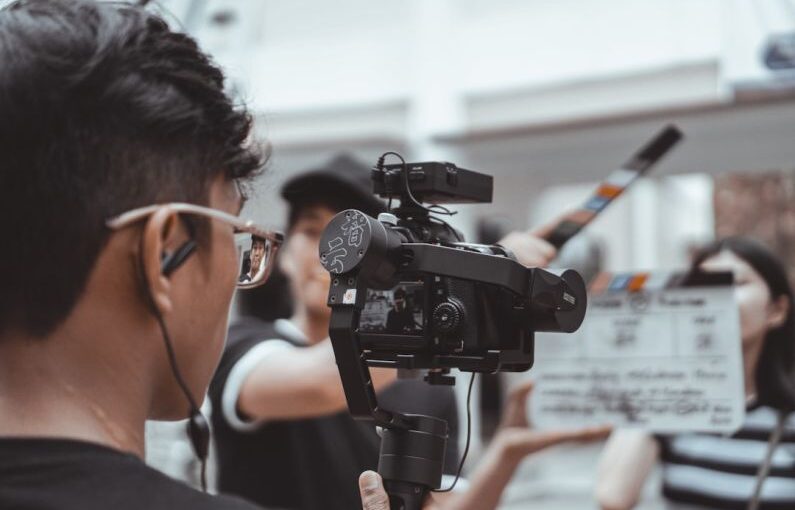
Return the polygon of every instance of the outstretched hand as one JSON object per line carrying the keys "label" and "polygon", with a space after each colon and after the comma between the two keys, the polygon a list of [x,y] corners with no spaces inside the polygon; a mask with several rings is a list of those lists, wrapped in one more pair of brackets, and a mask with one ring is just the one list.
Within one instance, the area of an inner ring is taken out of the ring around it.
{"label": "outstretched hand", "polygon": [[[566,442],[584,442],[602,439],[610,433],[610,427],[604,426],[565,430],[554,430],[542,431],[532,429],[528,419],[527,406],[528,400],[533,388],[533,381],[525,381],[511,391],[494,443],[489,448],[480,466],[473,476],[469,490],[445,500],[434,502],[430,497],[422,510],[480,510],[496,508],[504,488],[513,475],[515,468],[524,457],[551,446]],[[371,470],[362,474],[359,481],[363,510],[390,510],[389,499],[380,476]]]}
{"label": "outstretched hand", "polygon": [[499,241],[499,244],[508,249],[514,254],[518,262],[528,267],[547,267],[557,256],[557,249],[545,239],[553,231],[559,220],[528,231],[512,231]]}
{"label": "outstretched hand", "polygon": [[498,432],[497,440],[501,441],[507,453],[514,458],[519,459],[551,446],[566,442],[587,442],[602,439],[609,435],[612,427],[606,426],[587,427],[575,429],[549,430],[536,430],[531,427],[528,418],[527,406],[529,397],[534,387],[533,381],[529,380],[520,384],[511,390]]}

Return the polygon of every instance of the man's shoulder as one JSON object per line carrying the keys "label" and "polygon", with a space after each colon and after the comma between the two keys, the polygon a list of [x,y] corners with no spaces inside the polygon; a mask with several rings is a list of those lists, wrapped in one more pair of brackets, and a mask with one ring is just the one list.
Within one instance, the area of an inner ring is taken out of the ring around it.
{"label": "man's shoulder", "polygon": [[240,498],[223,495],[213,495],[198,490],[180,481],[173,479],[162,473],[148,467],[150,481],[147,485],[150,496],[143,495],[143,499],[148,500],[145,507],[155,510],[172,510],[176,508],[188,508],[198,510],[264,510],[260,507]]}
{"label": "man's shoulder", "polygon": [[0,472],[14,472],[14,477],[0,477],[0,508],[28,508],[82,510],[106,509],[123,510],[136,510],[144,508],[152,510],[171,510],[185,508],[201,510],[255,510],[259,507],[239,499],[209,495],[148,466],[137,457],[100,444],[67,439],[37,439],[0,438]]}
{"label": "man's shoulder", "polygon": [[189,508],[193,510],[263,510],[263,507],[258,506],[248,501],[237,497],[224,495],[214,495],[201,492],[191,488],[188,488],[191,494],[186,493],[183,497],[177,498],[169,502],[168,506],[164,505],[161,510],[172,510],[175,508]]}

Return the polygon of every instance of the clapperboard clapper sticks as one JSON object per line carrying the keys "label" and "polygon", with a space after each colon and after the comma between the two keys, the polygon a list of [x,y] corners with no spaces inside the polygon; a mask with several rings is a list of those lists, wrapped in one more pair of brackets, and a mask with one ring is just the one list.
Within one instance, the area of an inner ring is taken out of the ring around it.
{"label": "clapperboard clapper sticks", "polygon": [[548,241],[558,249],[578,233],[634,182],[643,175],[681,140],[683,135],[675,125],[668,125],[624,164],[618,169],[611,173],[606,180],[602,182],[595,192],[583,206],[567,216],[556,225],[547,237]]}

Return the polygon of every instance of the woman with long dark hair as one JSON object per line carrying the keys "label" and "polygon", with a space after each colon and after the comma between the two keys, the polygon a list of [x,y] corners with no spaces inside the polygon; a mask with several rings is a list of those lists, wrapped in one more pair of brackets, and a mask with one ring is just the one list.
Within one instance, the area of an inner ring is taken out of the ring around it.
{"label": "woman with long dark hair", "polygon": [[662,461],[663,495],[672,506],[745,509],[760,489],[759,478],[765,478],[757,498],[763,509],[795,509],[795,420],[790,416],[795,407],[795,314],[793,310],[793,293],[783,266],[776,256],[760,243],[746,238],[732,237],[717,241],[699,251],[693,261],[691,272],[731,271],[734,275],[736,300],[739,306],[747,408],[746,418],[740,430],[731,435],[703,434],[697,433],[655,437],[642,431],[628,430],[616,431],[607,443],[600,463],[596,493],[599,504],[605,510],[630,509],[638,502],[646,479],[656,463]]}

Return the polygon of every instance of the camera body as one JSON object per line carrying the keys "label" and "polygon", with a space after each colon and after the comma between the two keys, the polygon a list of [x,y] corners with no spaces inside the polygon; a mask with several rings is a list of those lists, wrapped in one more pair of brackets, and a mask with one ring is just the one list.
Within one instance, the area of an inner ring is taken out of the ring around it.
{"label": "camera body", "polygon": [[[523,371],[533,366],[534,331],[575,332],[584,317],[586,300],[584,283],[575,271],[566,271],[559,275],[538,268],[524,268],[504,246],[466,243],[461,234],[434,214],[447,211],[439,206],[425,207],[421,202],[432,201],[436,203],[491,202],[493,181],[490,176],[459,168],[450,163],[425,162],[382,166],[373,170],[374,190],[385,199],[400,198],[401,206],[374,219],[354,209],[341,212],[328,225],[321,239],[320,252],[321,262],[332,275],[329,306],[358,305],[353,328],[361,354],[369,366],[415,369],[438,369],[443,372],[452,368],[474,372]],[[448,379],[433,371],[429,382],[450,383]],[[354,272],[359,288],[350,286]]]}

